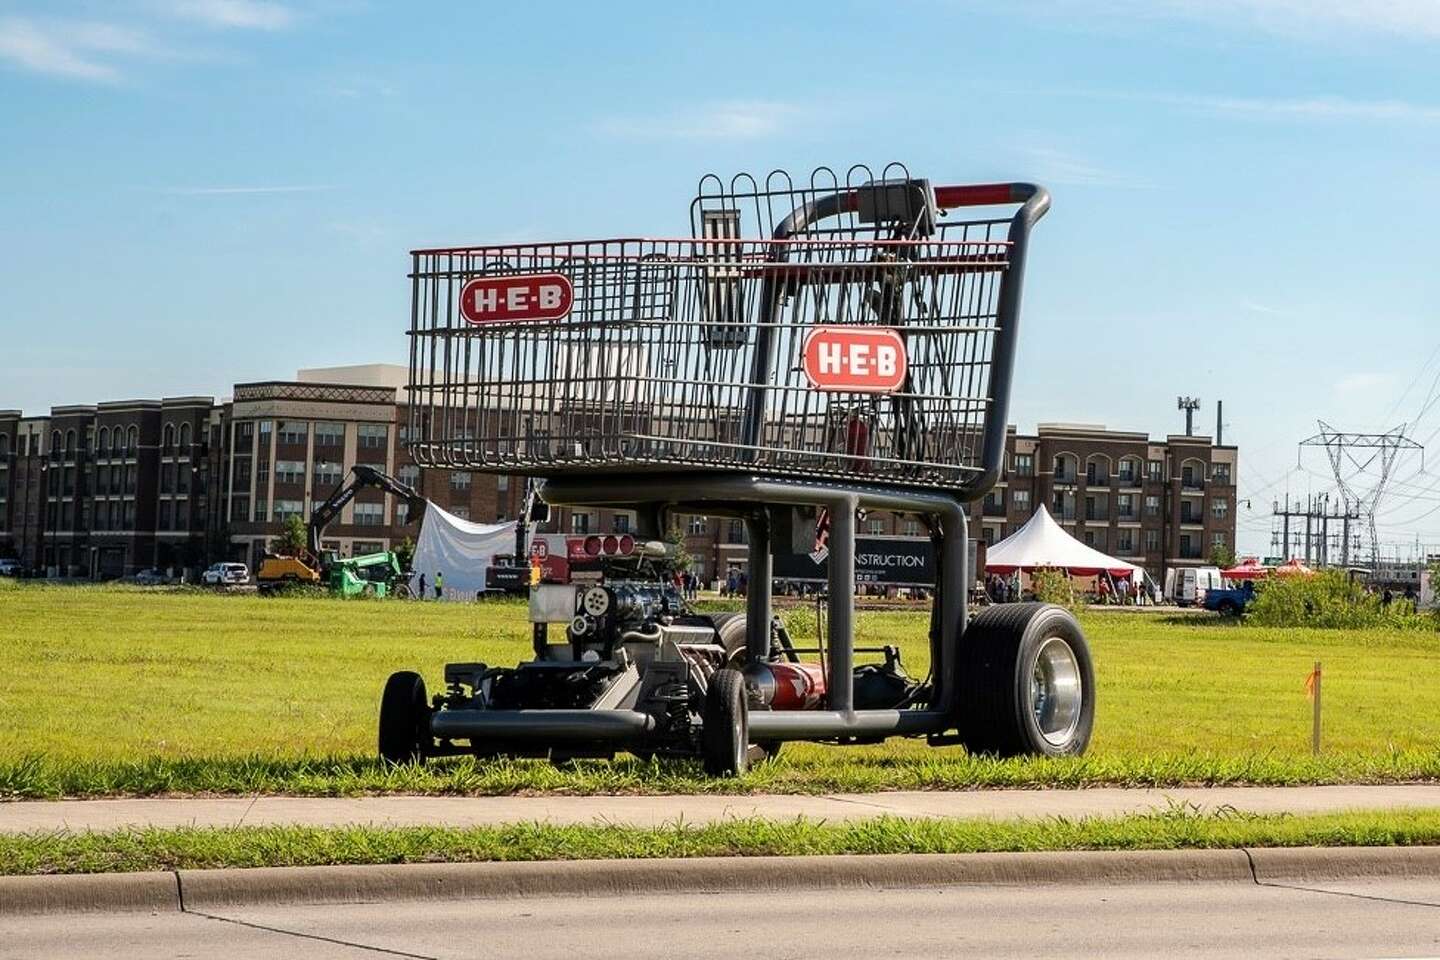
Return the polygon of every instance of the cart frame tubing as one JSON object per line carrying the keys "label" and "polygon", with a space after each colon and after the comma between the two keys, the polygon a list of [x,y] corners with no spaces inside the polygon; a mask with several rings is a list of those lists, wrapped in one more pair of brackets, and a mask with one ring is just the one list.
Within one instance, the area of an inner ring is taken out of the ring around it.
{"label": "cart frame tubing", "polygon": [[[750,732],[756,740],[840,739],[942,733],[955,726],[958,653],[967,622],[966,596],[968,527],[962,502],[952,496],[853,484],[821,484],[727,475],[679,474],[639,478],[555,479],[544,481],[538,493],[551,505],[632,507],[657,520],[656,510],[692,510],[744,519],[751,535],[750,558],[753,564],[747,596],[747,648],[753,658],[768,657],[771,598],[769,505],[827,507],[831,516],[828,611],[829,629],[828,711],[756,711],[750,714]],[[939,623],[931,638],[933,694],[929,709],[854,710],[853,702],[855,514],[860,507],[923,514],[941,533],[934,608]],[[431,731],[439,739],[481,737],[497,741],[542,741],[548,743],[636,742],[655,729],[648,714],[630,710],[444,710],[432,716]]]}

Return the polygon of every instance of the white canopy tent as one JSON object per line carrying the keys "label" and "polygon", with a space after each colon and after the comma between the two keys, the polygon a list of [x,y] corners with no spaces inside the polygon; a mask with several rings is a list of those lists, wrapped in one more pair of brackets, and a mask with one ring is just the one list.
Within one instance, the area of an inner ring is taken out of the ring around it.
{"label": "white canopy tent", "polygon": [[427,589],[434,589],[436,574],[443,574],[443,600],[472,600],[486,588],[486,572],[496,554],[513,554],[515,545],[515,521],[490,524],[473,523],[448,513],[431,501],[426,508],[412,563],[415,572],[427,576]]}
{"label": "white canopy tent", "polygon": [[1018,570],[1027,572],[1039,569],[1061,569],[1073,576],[1096,576],[1105,572],[1113,578],[1134,578],[1140,567],[1107,555],[1081,542],[1062,529],[1042,504],[1029,521],[1009,537],[986,550],[986,571],[990,573],[1009,574]]}

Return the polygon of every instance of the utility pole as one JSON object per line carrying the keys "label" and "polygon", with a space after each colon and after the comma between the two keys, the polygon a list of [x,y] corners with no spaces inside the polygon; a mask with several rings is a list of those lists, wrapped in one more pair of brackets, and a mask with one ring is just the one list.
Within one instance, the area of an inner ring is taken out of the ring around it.
{"label": "utility pole", "polygon": [[[1302,455],[1304,447],[1321,447],[1325,449],[1345,513],[1349,514],[1353,504],[1357,520],[1363,516],[1368,525],[1371,567],[1379,561],[1379,549],[1376,515],[1397,460],[1402,452],[1418,450],[1421,455],[1421,469],[1424,470],[1424,448],[1405,435],[1406,423],[1384,433],[1349,433],[1336,430],[1324,421],[1317,421],[1320,432],[1299,444]],[[1378,478],[1369,489],[1362,490],[1356,485],[1367,473],[1378,474]],[[1348,521],[1347,517],[1347,550],[1348,555]]]}
{"label": "utility pole", "polygon": [[1185,413],[1186,419],[1186,425],[1185,436],[1193,436],[1193,421],[1194,413],[1200,406],[1200,398],[1195,398],[1182,396],[1177,398],[1177,408]]}

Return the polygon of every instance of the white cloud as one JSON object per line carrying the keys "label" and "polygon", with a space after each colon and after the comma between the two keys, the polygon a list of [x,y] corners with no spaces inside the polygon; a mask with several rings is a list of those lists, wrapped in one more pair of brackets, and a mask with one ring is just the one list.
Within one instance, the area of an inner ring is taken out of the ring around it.
{"label": "white cloud", "polygon": [[1066,91],[1085,98],[1164,104],[1210,114],[1273,120],[1361,121],[1418,124],[1440,123],[1440,105],[1398,100],[1365,100],[1328,96],[1277,98],[1236,97],[1155,93],[1130,93],[1099,91]]}
{"label": "white cloud", "polygon": [[103,23],[50,21],[19,17],[0,18],[0,58],[28,71],[94,81],[111,82],[120,79],[119,69],[107,57],[114,56],[156,55],[160,53],[146,35],[139,31]]}
{"label": "white cloud", "polygon": [[168,195],[183,196],[206,196],[319,192],[335,189],[329,185],[265,185],[243,186],[227,186],[175,187],[158,188],[154,192]]}
{"label": "white cloud", "polygon": [[1033,13],[1053,13],[1057,11],[1078,15],[1147,20],[1174,18],[1253,27],[1288,35],[1382,33],[1422,39],[1440,39],[1440,4],[1432,0],[1033,0],[1027,5]]}
{"label": "white cloud", "polygon": [[646,139],[733,140],[756,139],[778,134],[802,113],[796,106],[782,102],[738,100],[710,103],[686,110],[642,117],[610,117],[601,120],[595,125],[600,132],[614,136]]}
{"label": "white cloud", "polygon": [[1085,159],[1055,148],[1039,146],[1032,146],[1020,149],[1020,161],[1027,174],[1042,183],[1078,186],[1092,186],[1137,189],[1153,186],[1147,181],[1097,166]]}
{"label": "white cloud", "polygon": [[266,0],[171,0],[166,5],[166,9],[175,16],[199,22],[211,27],[226,28],[277,30],[290,26],[296,19],[294,11],[284,5]]}

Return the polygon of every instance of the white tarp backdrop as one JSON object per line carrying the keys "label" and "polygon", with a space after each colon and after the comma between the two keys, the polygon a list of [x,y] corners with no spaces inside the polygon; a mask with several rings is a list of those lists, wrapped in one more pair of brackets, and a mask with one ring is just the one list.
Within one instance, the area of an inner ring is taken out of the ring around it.
{"label": "white tarp backdrop", "polygon": [[473,523],[442,510],[433,502],[427,504],[412,564],[416,577],[411,583],[412,589],[418,589],[419,575],[425,576],[427,597],[433,597],[436,574],[443,573],[443,600],[473,600],[486,586],[486,571],[497,554],[512,555],[515,547],[515,526],[514,521],[490,524]]}

